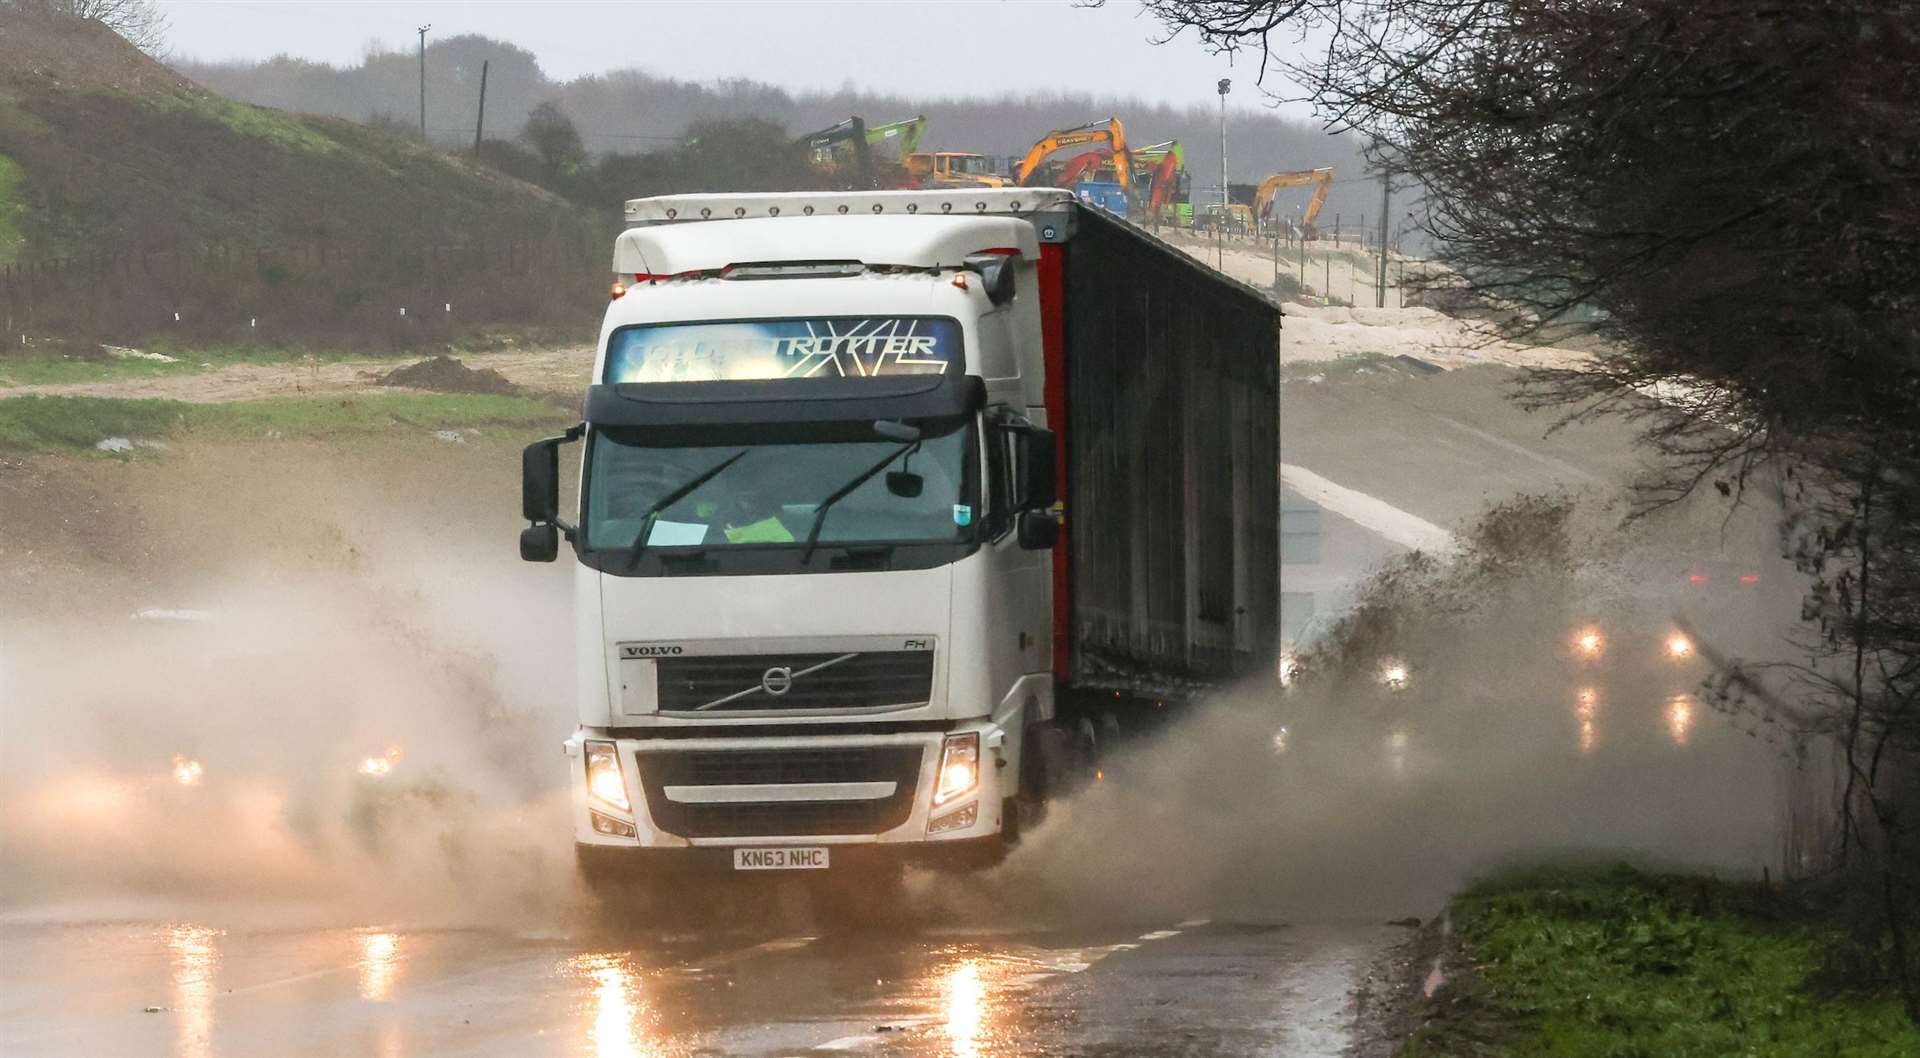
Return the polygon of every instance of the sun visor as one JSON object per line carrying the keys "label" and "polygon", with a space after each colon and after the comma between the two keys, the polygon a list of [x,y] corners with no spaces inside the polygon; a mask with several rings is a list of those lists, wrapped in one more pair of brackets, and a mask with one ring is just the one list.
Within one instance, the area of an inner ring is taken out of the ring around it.
{"label": "sun visor", "polygon": [[585,419],[593,425],[656,426],[818,422],[930,418],[974,414],[986,405],[986,383],[977,376],[947,374],[937,375],[599,384],[589,388]]}

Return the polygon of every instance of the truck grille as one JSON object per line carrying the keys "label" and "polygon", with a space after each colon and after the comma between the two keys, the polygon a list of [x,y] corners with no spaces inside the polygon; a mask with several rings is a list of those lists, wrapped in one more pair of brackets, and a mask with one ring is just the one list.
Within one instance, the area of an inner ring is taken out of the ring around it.
{"label": "truck grille", "polygon": [[[636,758],[643,792],[655,825],[664,832],[690,838],[878,834],[902,825],[911,815],[922,759],[922,747],[912,745],[765,750],[642,751]],[[668,786],[817,783],[890,781],[896,784],[892,796],[873,800],[728,803],[685,803],[668,800],[663,789]]]}
{"label": "truck grille", "polygon": [[678,657],[656,661],[658,703],[660,711],[713,713],[824,709],[860,709],[925,704],[931,700],[933,651],[869,651],[792,654],[769,654]]}

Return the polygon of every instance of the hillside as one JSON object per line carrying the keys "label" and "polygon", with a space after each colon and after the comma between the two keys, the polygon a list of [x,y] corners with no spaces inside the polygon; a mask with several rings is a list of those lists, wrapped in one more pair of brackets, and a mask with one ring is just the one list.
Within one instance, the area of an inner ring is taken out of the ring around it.
{"label": "hillside", "polygon": [[[965,98],[897,95],[851,90],[801,95],[744,77],[698,83],[655,76],[640,69],[624,69],[568,81],[550,79],[532,54],[511,44],[477,35],[461,35],[429,43],[426,53],[429,134],[439,143],[471,142],[481,65],[489,62],[486,130],[491,137],[517,134],[533,106],[552,99],[577,123],[590,151],[652,151],[679,143],[688,124],[713,118],[761,117],[778,123],[794,134],[831,125],[854,113],[879,123],[924,114],[930,119],[925,148],[1011,155],[1022,153],[1044,132],[1114,115],[1124,119],[1133,142],[1144,144],[1177,137],[1184,145],[1195,189],[1218,187],[1219,113],[1210,107],[1176,108],[1146,99],[1074,94]],[[359,121],[414,113],[418,86],[415,54],[370,53],[359,66],[340,67],[283,56],[261,62],[182,62],[181,68],[212,88],[236,99]],[[1327,219],[1342,211],[1348,222],[1378,207],[1378,186],[1364,179],[1356,141],[1327,135],[1315,124],[1285,120],[1274,113],[1234,111],[1229,115],[1230,179],[1253,183],[1275,170],[1335,165],[1342,174],[1326,207]],[[1307,201],[1307,190],[1282,195],[1284,208]]]}
{"label": "hillside", "polygon": [[[0,263],[36,264],[67,258],[107,277],[107,290],[136,263],[148,274],[165,261],[166,302],[128,311],[180,313],[188,324],[217,311],[225,328],[264,316],[278,323],[384,300],[383,313],[397,315],[403,287],[420,287],[436,264],[462,257],[469,279],[463,297],[417,291],[419,302],[479,304],[472,286],[501,263],[475,268],[475,244],[498,247],[525,268],[533,257],[580,260],[590,291],[598,291],[604,235],[614,219],[580,209],[546,192],[395,134],[334,118],[296,115],[222,98],[142,54],[100,24],[0,11]],[[47,293],[47,276],[37,271],[35,288],[23,294],[17,281],[0,293],[8,308],[57,332],[85,322],[102,335],[138,336],[76,308]],[[152,285],[126,281],[130,295]]]}

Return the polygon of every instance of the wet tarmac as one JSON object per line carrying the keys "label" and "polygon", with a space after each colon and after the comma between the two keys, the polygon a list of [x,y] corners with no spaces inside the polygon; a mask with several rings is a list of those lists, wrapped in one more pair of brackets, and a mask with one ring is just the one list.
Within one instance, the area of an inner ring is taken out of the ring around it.
{"label": "wet tarmac", "polygon": [[296,931],[223,930],[188,922],[0,925],[0,1055],[43,1058],[270,1056],[587,1056],[593,1058],[694,1055],[1237,1055],[1338,1056],[1348,1051],[1356,990],[1370,965],[1405,932],[1383,925],[1228,924],[1191,920],[1152,928],[970,930],[932,926],[902,934],[642,937],[537,936],[483,931],[413,931],[367,928]]}

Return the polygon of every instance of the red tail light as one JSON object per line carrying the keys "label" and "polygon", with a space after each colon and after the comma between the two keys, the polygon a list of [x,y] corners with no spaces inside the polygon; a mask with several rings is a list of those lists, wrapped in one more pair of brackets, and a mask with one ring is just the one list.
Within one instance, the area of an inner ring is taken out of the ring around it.
{"label": "red tail light", "polygon": [[1697,584],[1706,583],[1708,579],[1707,575],[1695,573],[1688,576],[1689,583]]}
{"label": "red tail light", "polygon": [[1753,585],[1758,583],[1760,579],[1757,574],[1744,574],[1739,579],[1741,584],[1746,585]]}

